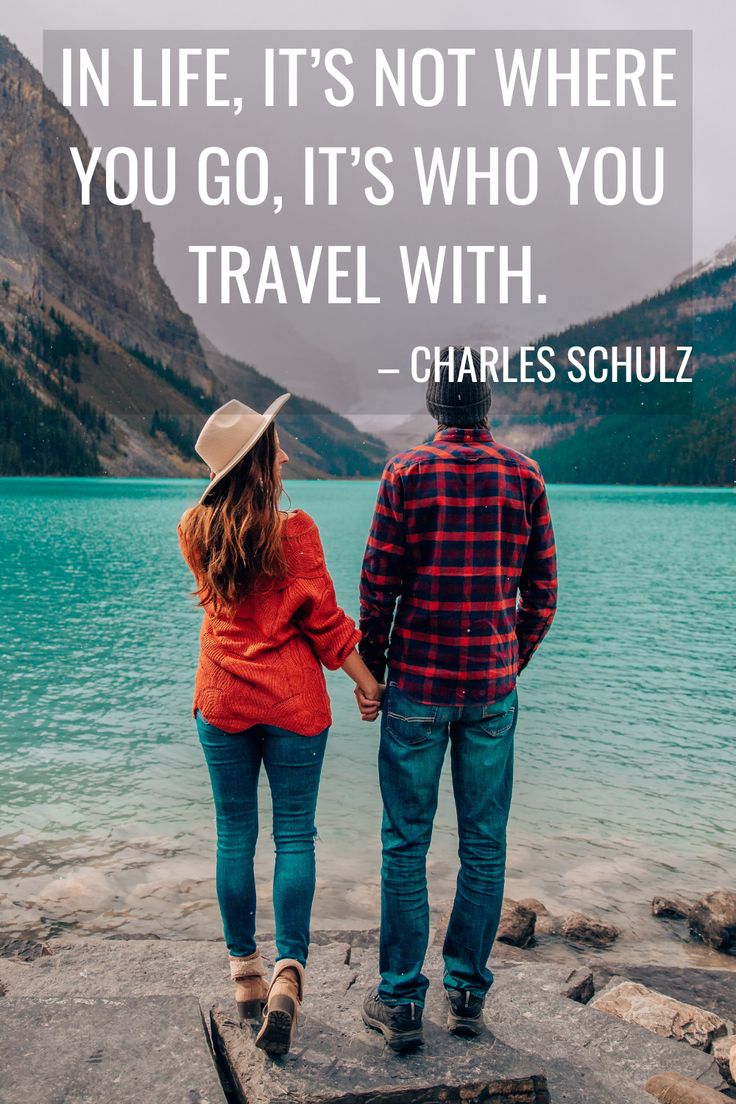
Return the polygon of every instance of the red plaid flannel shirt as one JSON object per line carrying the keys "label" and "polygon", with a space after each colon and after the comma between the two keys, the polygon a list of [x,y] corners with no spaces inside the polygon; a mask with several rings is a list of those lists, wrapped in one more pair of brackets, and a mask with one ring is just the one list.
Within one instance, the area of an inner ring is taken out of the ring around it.
{"label": "red plaid flannel shirt", "polygon": [[392,458],[384,470],[364,559],[360,589],[360,652],[377,680],[384,681],[387,661],[391,676],[408,696],[422,703],[445,705],[495,701],[513,691],[517,677],[548,630],[556,609],[557,582],[555,542],[543,479],[536,462],[496,442],[487,428],[449,428],[439,431],[432,441]]}

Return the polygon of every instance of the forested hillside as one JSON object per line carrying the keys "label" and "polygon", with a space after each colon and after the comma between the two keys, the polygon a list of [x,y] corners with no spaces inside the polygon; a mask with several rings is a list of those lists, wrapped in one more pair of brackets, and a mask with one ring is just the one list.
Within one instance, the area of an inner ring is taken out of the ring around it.
{"label": "forested hillside", "polygon": [[686,336],[693,345],[693,359],[696,366],[690,407],[681,413],[639,414],[631,406],[624,414],[616,409],[614,391],[602,391],[602,399],[611,398],[611,408],[591,412],[556,440],[533,450],[549,481],[603,483],[733,485],[736,478],[736,261],[713,268],[707,266],[690,280],[681,279],[663,292],[613,315],[568,330],[549,339],[559,347],[577,343],[609,345],[629,341],[677,343]]}
{"label": "forested hillside", "polygon": [[[223,356],[199,334],[191,317],[181,310],[155,264],[153,231],[136,209],[109,205],[101,168],[94,173],[90,207],[79,207],[72,161],[62,153],[71,145],[86,149],[85,139],[73,117],[44,85],[40,74],[8,40],[0,35],[0,378],[1,474],[112,475],[207,475],[192,446],[208,413],[231,396],[263,408],[284,388],[249,366]],[[294,397],[281,419],[284,441],[292,459],[291,476],[372,476],[380,471],[387,447],[321,405]],[[220,377],[211,365],[227,364],[228,372]]]}

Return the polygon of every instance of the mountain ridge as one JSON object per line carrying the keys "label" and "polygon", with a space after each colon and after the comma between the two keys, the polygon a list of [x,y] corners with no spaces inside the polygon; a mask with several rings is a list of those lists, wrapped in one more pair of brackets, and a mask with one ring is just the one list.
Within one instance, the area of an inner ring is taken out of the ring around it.
{"label": "mountain ridge", "polygon": [[[689,408],[664,410],[658,413],[630,413],[604,408],[586,423],[533,451],[550,481],[683,485],[733,485],[736,473],[736,258],[718,267],[706,262],[695,266],[695,274],[685,281],[674,280],[668,287],[620,311],[585,324],[589,344],[609,344],[656,335],[657,342],[675,345],[687,332],[695,363]],[[579,333],[583,327],[573,327],[562,335]]]}
{"label": "mountain ridge", "polygon": [[[44,85],[42,77],[8,40],[0,35],[0,364],[4,384],[0,421],[6,438],[0,450],[0,474],[206,475],[192,448],[197,428],[225,396],[236,396],[263,410],[283,389],[277,382],[217,348],[179,307],[155,263],[153,230],[136,209],[108,204],[101,167],[93,175],[91,208],[79,208],[70,158],[58,154],[62,145],[88,146],[77,122]],[[519,388],[496,386],[494,397],[494,431],[500,440],[539,458],[549,479],[595,482],[617,481],[731,483],[733,479],[734,365],[736,361],[736,239],[673,280],[666,288],[624,308],[538,338],[535,345],[658,343],[673,347],[691,332],[697,359],[692,410],[641,415],[615,409],[621,392],[599,387],[584,404],[570,385],[539,388],[530,400]],[[294,395],[279,419],[295,477],[376,477],[389,452],[385,442],[313,400]],[[690,442],[709,442],[698,452]]]}
{"label": "mountain ridge", "polygon": [[[103,170],[98,166],[92,180],[90,206],[77,203],[77,178],[65,149],[75,144],[84,152],[89,146],[75,119],[44,84],[41,75],[5,36],[0,36],[0,359],[5,383],[2,422],[8,441],[0,454],[0,473],[25,474],[206,475],[192,448],[198,427],[229,392],[255,405],[267,394],[274,397],[285,389],[252,368],[224,355],[198,331],[191,316],[181,310],[155,263],[153,230],[137,209],[108,204]],[[319,405],[294,395],[281,422],[295,477],[372,476],[380,472],[386,445]],[[219,379],[210,364],[228,365],[228,380]]]}

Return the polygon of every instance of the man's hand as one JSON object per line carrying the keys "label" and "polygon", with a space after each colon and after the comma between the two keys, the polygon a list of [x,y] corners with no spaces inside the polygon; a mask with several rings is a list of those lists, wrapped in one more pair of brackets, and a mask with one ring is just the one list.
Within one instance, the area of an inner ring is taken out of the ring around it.
{"label": "man's hand", "polygon": [[385,685],[376,683],[376,689],[374,692],[375,696],[370,697],[357,685],[354,692],[362,720],[372,722],[376,720],[379,712],[382,698],[385,691]]}

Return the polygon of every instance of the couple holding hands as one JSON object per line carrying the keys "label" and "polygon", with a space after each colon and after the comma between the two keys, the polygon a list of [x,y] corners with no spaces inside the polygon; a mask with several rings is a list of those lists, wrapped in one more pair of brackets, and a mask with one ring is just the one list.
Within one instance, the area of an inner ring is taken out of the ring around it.
{"label": "couple holding hands", "polygon": [[[179,522],[179,540],[204,611],[193,710],[212,785],[217,829],[216,888],[239,1015],[262,1020],[255,1044],[275,1056],[288,1052],[303,997],[315,879],[315,815],[320,775],[332,718],[323,669],[342,669],[353,681],[362,719],[382,717],[378,761],[383,804],[379,984],[366,995],[361,1012],[366,1026],[381,1031],[390,1047],[401,1051],[422,1043],[422,1010],[429,981],[422,972],[429,934],[426,864],[444,756],[450,743],[460,862],[457,889],[443,947],[449,1030],[469,1037],[482,1032],[484,999],[493,979],[487,964],[501,914],[518,701],[515,683],[555,616],[557,587],[555,543],[543,479],[536,462],[496,442],[489,429],[490,385],[446,370],[458,350],[438,356],[439,377],[428,382],[427,408],[439,424],[434,438],[392,458],[383,472],[361,572],[359,629],[338,605],[316,524],[305,512],[281,510],[281,468],[289,459],[280,444],[274,418],[290,396],[278,398],[263,415],[233,399],[210,416],[195,446],[213,473],[205,493]],[[262,764],[271,790],[276,859],[273,888],[277,960],[268,984],[256,942],[256,894],[253,861],[258,834],[257,784]]]}

